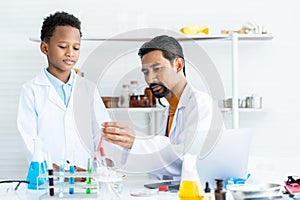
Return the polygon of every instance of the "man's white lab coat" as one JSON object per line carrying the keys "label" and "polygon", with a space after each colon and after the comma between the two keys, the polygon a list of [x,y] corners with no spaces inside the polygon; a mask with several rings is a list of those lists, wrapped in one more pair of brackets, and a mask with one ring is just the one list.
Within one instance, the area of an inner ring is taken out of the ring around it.
{"label": "man's white lab coat", "polygon": [[19,102],[19,107],[17,121],[18,129],[24,141],[28,151],[27,156],[29,161],[34,150],[33,139],[37,137],[41,140],[43,152],[51,154],[53,162],[59,164],[65,152],[65,159],[69,160],[68,153],[72,150],[75,156],[74,165],[86,168],[87,164],[87,159],[92,156],[98,144],[101,135],[100,128],[101,123],[105,121],[111,121],[105,107],[94,84],[87,80],[79,76],[75,77],[72,93],[68,107],[66,107],[64,103],[52,85],[43,71],[33,79],[22,86]]}
{"label": "man's white lab coat", "polygon": [[161,121],[159,134],[149,139],[137,138],[135,140],[126,163],[123,170],[134,172],[146,172],[157,175],[161,179],[161,175],[176,176],[181,176],[182,157],[184,153],[189,151],[190,147],[194,145],[200,151],[209,129],[211,125],[213,112],[213,103],[211,98],[208,94],[195,90],[188,82],[180,98],[170,131],[169,137],[165,137],[169,111],[169,106],[164,110]]}

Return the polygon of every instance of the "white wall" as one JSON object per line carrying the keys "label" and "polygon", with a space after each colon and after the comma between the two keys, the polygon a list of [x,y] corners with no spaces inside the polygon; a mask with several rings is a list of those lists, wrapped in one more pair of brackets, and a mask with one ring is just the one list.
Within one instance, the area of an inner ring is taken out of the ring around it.
{"label": "white wall", "polygon": [[[275,156],[286,156],[292,153],[296,161],[300,162],[297,148],[300,135],[299,127],[300,115],[299,103],[300,95],[299,91],[300,82],[297,78],[300,71],[298,66],[299,25],[300,16],[299,11],[300,5],[297,0],[277,1],[266,0],[238,1],[240,0],[214,1],[193,0],[189,1],[163,1],[159,0],[145,1],[73,1],[61,1],[57,0],[49,1],[24,1],[10,0],[1,3],[0,12],[1,35],[0,62],[0,112],[0,139],[1,143],[0,150],[0,177],[24,177],[27,169],[27,164],[23,155],[23,147],[16,128],[16,115],[19,90],[22,83],[31,78],[46,66],[46,58],[39,52],[39,44],[28,40],[30,36],[38,39],[43,18],[54,11],[63,10],[70,12],[79,17],[82,22],[84,36],[105,36],[109,37],[125,31],[148,27],[176,30],[186,25],[199,24],[208,26],[213,34],[218,34],[221,29],[238,29],[244,24],[251,21],[266,25],[270,33],[274,34],[274,40],[266,42],[241,42],[240,47],[239,67],[240,79],[240,93],[241,97],[255,93],[263,96],[263,103],[264,111],[259,113],[240,113],[241,127],[254,127],[258,128],[255,134],[252,155]],[[214,61],[224,82],[226,95],[230,95],[230,48],[229,44],[202,43],[204,48]],[[97,42],[83,42],[81,56],[78,66],[82,65],[87,57],[97,46]],[[103,87],[103,94],[109,90],[110,85],[106,83]],[[10,155],[19,159],[17,160],[9,160]],[[125,69],[130,63],[123,63]],[[132,61],[138,61],[136,57]]]}

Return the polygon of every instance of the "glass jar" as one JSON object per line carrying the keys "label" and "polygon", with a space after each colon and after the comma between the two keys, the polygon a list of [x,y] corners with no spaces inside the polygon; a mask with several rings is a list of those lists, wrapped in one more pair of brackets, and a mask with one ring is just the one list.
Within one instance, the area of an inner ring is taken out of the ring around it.
{"label": "glass jar", "polygon": [[130,81],[130,96],[135,95],[139,95],[138,92],[138,81],[134,80]]}
{"label": "glass jar", "polygon": [[145,95],[140,95],[139,98],[140,96],[139,106],[142,107],[149,107],[149,100],[147,96]]}
{"label": "glass jar", "polygon": [[156,105],[156,99],[151,90],[149,89],[151,88],[146,87],[148,88],[145,88],[144,92],[145,94],[148,98],[149,102],[149,106],[151,107],[155,107]]}
{"label": "glass jar", "polygon": [[131,95],[130,98],[130,107],[139,107],[139,96],[137,95]]}
{"label": "glass jar", "polygon": [[124,84],[122,87],[122,90],[120,98],[120,107],[127,108],[125,107],[129,107],[130,96],[129,91],[129,86],[128,84]]}

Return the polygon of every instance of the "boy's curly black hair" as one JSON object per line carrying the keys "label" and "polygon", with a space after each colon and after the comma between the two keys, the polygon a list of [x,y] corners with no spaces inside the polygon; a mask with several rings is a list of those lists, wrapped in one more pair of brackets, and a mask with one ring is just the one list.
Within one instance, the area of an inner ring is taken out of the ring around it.
{"label": "boy's curly black hair", "polygon": [[41,41],[45,41],[48,42],[52,36],[57,26],[71,26],[78,29],[80,33],[80,37],[82,36],[81,29],[81,23],[78,18],[77,19],[74,15],[66,13],[67,12],[57,12],[53,14],[52,14],[45,18],[43,24],[40,37]]}

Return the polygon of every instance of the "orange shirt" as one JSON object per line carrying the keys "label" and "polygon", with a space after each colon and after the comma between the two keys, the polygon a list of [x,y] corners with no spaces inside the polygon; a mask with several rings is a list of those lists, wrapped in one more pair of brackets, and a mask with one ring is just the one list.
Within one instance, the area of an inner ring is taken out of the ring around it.
{"label": "orange shirt", "polygon": [[168,118],[168,120],[166,132],[166,136],[169,136],[173,120],[178,104],[179,100],[177,97],[177,96],[174,95],[171,99],[168,100],[168,101],[170,105],[169,113]]}

